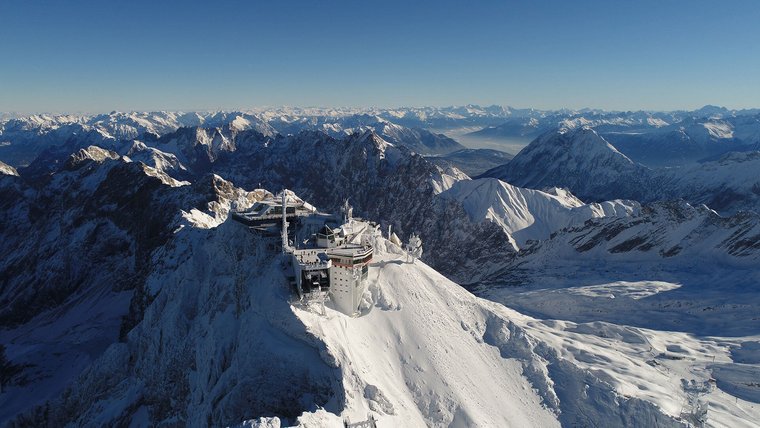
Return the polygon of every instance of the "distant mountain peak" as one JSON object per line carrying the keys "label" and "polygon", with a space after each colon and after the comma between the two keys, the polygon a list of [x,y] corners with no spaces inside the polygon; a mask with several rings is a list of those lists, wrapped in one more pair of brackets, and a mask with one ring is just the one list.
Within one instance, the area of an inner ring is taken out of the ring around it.
{"label": "distant mountain peak", "polygon": [[721,106],[712,105],[708,104],[698,109],[693,112],[698,116],[703,117],[722,117],[723,115],[730,114],[730,110],[725,107]]}
{"label": "distant mountain peak", "polygon": [[11,166],[4,163],[4,162],[0,161],[0,175],[4,175],[17,176],[19,175],[16,169]]}
{"label": "distant mountain peak", "polygon": [[648,185],[645,181],[649,178],[648,168],[636,163],[620,152],[595,130],[587,126],[582,126],[577,128],[565,127],[544,133],[525,148],[507,164],[488,171],[482,176],[498,178],[517,186],[538,189],[549,187],[558,187],[569,188],[582,199],[596,201],[611,199],[609,189],[613,187],[617,191],[624,189],[627,193],[619,197],[635,200]]}
{"label": "distant mountain peak", "polygon": [[349,136],[348,141],[353,144],[359,143],[360,144],[369,144],[375,147],[381,151],[385,151],[389,147],[393,147],[394,145],[384,139],[373,129],[369,128],[369,129],[360,130],[356,132]]}
{"label": "distant mountain peak", "polygon": [[79,151],[71,155],[65,164],[65,168],[72,170],[80,167],[84,162],[93,161],[97,163],[101,163],[108,159],[114,160],[119,158],[120,156],[115,152],[101,148],[97,146],[88,146],[90,147],[80,149]]}

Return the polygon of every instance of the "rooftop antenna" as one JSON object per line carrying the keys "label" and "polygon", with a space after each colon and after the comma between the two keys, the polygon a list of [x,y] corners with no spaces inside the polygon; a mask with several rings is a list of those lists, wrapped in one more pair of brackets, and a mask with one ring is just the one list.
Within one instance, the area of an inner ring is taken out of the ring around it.
{"label": "rooftop antenna", "polygon": [[342,209],[344,216],[344,224],[348,224],[351,222],[352,218],[352,212],[353,210],[347,199],[345,199],[343,209]]}
{"label": "rooftop antenna", "polygon": [[288,225],[286,217],[287,199],[286,189],[283,188],[282,193],[282,234],[281,238],[282,240],[282,250],[283,254],[287,254],[289,249],[288,240]]}

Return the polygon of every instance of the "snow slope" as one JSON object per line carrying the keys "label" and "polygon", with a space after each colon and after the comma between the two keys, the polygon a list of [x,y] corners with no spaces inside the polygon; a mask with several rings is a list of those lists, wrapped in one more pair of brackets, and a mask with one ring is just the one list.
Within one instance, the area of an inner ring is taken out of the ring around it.
{"label": "snow slope", "polygon": [[757,369],[760,358],[760,305],[758,261],[760,237],[760,219],[755,213],[742,213],[726,219],[704,207],[693,207],[681,201],[644,206],[639,214],[620,218],[604,217],[558,231],[548,240],[533,243],[507,262],[497,278],[472,289],[476,294],[541,320],[529,323],[528,331],[580,365],[608,375],[608,379],[621,393],[650,400],[672,415],[681,415],[694,426],[730,426],[757,426],[760,397],[760,374]]}
{"label": "snow slope", "polygon": [[[479,287],[476,292],[538,316],[588,322],[597,320],[664,330],[676,330],[705,335],[748,335],[760,333],[758,285],[760,277],[756,267],[760,254],[760,220],[756,213],[744,213],[725,218],[704,207],[692,207],[682,201],[644,206],[639,214],[619,218],[609,217],[599,218],[556,232],[552,239],[534,243],[505,264],[503,270],[492,278],[491,287]],[[504,287],[518,284],[523,287]]]}
{"label": "snow slope", "polygon": [[525,329],[533,320],[497,304],[477,298],[420,262],[408,263],[397,247],[380,238],[376,257],[369,271],[370,286],[363,316],[353,319],[329,308],[288,304],[290,294],[277,256],[264,252],[265,245],[238,223],[227,222],[214,229],[197,229],[188,224],[177,232],[173,240],[154,256],[152,273],[133,301],[145,301],[144,316],[122,343],[114,343],[58,399],[19,420],[24,423],[72,423],[83,426],[125,424],[228,425],[275,414],[284,422],[319,414],[318,406],[337,416],[359,422],[371,412],[381,426],[552,426],[580,424],[611,425],[635,423],[679,426],[677,419],[645,400],[620,393],[607,377],[570,360]]}
{"label": "snow slope", "polygon": [[518,355],[503,357],[497,348],[486,343],[484,338],[491,314],[487,306],[431,269],[418,262],[414,265],[407,264],[404,256],[387,253],[378,256],[370,271],[371,290],[375,304],[361,318],[351,319],[329,309],[326,316],[302,309],[295,312],[311,333],[323,340],[330,355],[339,365],[347,400],[341,415],[353,421],[364,420],[368,413],[377,412],[380,427],[407,426],[558,426],[554,414],[540,404],[542,400],[523,373],[523,367]]}
{"label": "snow slope", "polygon": [[441,194],[441,197],[454,199],[461,203],[473,222],[490,221],[499,225],[516,248],[522,247],[529,240],[547,239],[554,232],[571,225],[580,224],[591,218],[614,216],[629,216],[638,212],[640,208],[637,202],[629,201],[610,201],[599,203],[585,204],[568,192],[561,189],[551,189],[547,192],[516,187],[502,181],[491,178],[455,182],[450,190]]}

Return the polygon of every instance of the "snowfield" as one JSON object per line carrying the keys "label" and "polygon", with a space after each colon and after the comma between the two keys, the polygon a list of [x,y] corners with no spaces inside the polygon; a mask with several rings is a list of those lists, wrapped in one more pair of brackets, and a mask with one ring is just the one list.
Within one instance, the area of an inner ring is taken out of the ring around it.
{"label": "snowfield", "polygon": [[508,322],[490,311],[486,302],[481,301],[418,261],[413,265],[407,264],[405,256],[392,253],[379,254],[370,270],[372,300],[376,302],[368,308],[365,316],[353,319],[328,309],[326,316],[298,308],[295,312],[312,333],[324,341],[330,355],[339,365],[347,400],[342,415],[353,421],[364,420],[369,412],[378,412],[378,426],[558,426],[555,415],[541,404],[542,400],[523,373],[523,361],[517,354],[512,358],[504,358],[490,336],[506,332],[509,341]]}
{"label": "snowfield", "polygon": [[[753,427],[760,418],[760,389],[757,370],[760,359],[757,311],[760,303],[755,295],[741,303],[728,292],[697,292],[692,286],[661,281],[634,280],[606,283],[597,276],[575,272],[571,278],[555,281],[555,285],[539,280],[537,285],[493,290],[483,295],[537,317],[523,326],[531,335],[560,351],[562,357],[602,375],[619,393],[651,402],[670,415],[680,415],[694,426],[700,421],[689,418],[699,403],[705,406],[707,426]],[[725,282],[737,280],[740,273]]]}
{"label": "snowfield", "polygon": [[[392,244],[383,242],[370,271],[371,283],[365,313],[360,318],[350,318],[327,307],[323,315],[318,304],[308,307],[294,306],[294,312],[312,334],[325,342],[327,356],[340,370],[346,400],[339,417],[355,422],[365,420],[371,412],[381,426],[570,426],[574,425],[621,426],[636,424],[643,426],[680,426],[685,423],[683,402],[688,396],[678,384],[672,385],[664,368],[650,366],[640,349],[627,343],[635,341],[643,348],[647,342],[631,340],[645,334],[637,330],[608,325],[607,331],[630,331],[628,335],[604,336],[592,327],[565,322],[545,322],[528,317],[498,304],[475,297],[419,261],[412,263]],[[628,375],[620,380],[611,377],[621,371]],[[757,413],[746,414],[745,426]],[[590,346],[584,346],[585,335],[589,335]],[[607,362],[599,367],[594,361]]]}
{"label": "snowfield", "polygon": [[[323,337],[329,352],[349,365],[342,369],[347,402],[342,416],[361,421],[370,410],[384,414],[378,426],[531,426],[576,425],[617,426],[664,426],[700,422],[694,417],[698,403],[708,403],[707,420],[711,426],[752,427],[760,418],[759,387],[747,384],[746,370],[757,379],[756,367],[731,362],[738,346],[752,347],[746,358],[757,363],[760,356],[760,335],[737,338],[702,337],[686,333],[654,330],[598,321],[580,323],[535,319],[489,301],[474,297],[418,261],[411,265],[389,245],[390,252],[383,252],[371,272],[374,304],[362,318],[350,319],[328,308],[326,316],[297,308],[296,313],[316,336]],[[598,287],[586,291],[607,300],[612,293],[635,300],[678,287],[667,283],[632,284],[615,283],[605,292]]]}

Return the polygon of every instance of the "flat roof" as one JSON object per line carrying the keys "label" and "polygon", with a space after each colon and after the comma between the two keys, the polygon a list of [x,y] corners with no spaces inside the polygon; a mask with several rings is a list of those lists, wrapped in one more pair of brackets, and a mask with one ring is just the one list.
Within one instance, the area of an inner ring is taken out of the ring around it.
{"label": "flat roof", "polygon": [[294,249],[292,255],[301,263],[321,263],[326,262],[328,258],[324,251],[320,251],[319,249]]}

